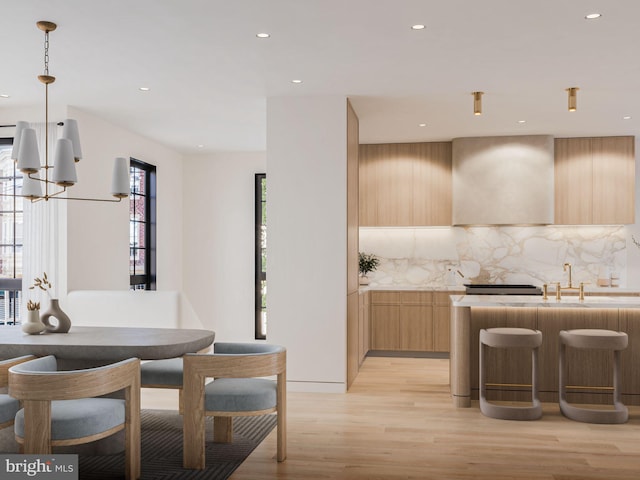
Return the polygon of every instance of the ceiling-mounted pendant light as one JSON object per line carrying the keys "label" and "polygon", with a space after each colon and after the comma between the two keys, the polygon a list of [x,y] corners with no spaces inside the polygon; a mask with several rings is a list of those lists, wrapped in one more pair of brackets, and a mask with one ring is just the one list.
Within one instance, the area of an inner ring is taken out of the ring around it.
{"label": "ceiling-mounted pendant light", "polygon": [[[55,199],[118,202],[129,196],[130,187],[128,182],[129,168],[128,162],[124,162],[120,159],[116,159],[112,194],[116,199],[81,198],[59,196],[78,181],[74,165],[82,158],[77,122],[72,119],[64,119],[61,138],[57,140],[52,165],[49,161],[49,120],[48,93],[49,85],[55,82],[56,77],[49,75],[49,33],[57,29],[56,23],[45,21],[39,21],[36,26],[45,33],[44,52],[44,73],[38,76],[38,80],[45,85],[45,146],[44,165],[41,164],[35,129],[29,128],[29,123],[21,121],[17,122],[14,143],[11,158],[16,160],[18,169],[24,174],[22,196],[32,201]],[[44,169],[43,179],[40,176],[40,169]],[[41,190],[44,183],[44,194]],[[55,186],[60,187],[54,192]],[[126,175],[127,182],[123,181]]]}
{"label": "ceiling-mounted pendant light", "polygon": [[577,110],[577,91],[580,89],[577,87],[571,87],[566,89],[568,93],[568,110],[569,112],[573,112]]}
{"label": "ceiling-mounted pendant light", "polygon": [[473,108],[473,113],[478,116],[482,114],[482,96],[485,92],[477,91],[472,93],[474,99]]}

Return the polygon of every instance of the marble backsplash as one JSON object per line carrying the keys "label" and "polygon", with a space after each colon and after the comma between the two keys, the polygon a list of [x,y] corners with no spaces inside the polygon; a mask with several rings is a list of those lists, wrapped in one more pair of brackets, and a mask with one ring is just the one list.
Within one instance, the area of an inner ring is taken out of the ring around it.
{"label": "marble backsplash", "polygon": [[563,264],[568,261],[573,267],[573,284],[584,281],[596,287],[597,279],[612,272],[620,275],[620,286],[626,286],[626,232],[624,226],[490,226],[486,227],[415,228],[372,228],[364,227],[360,229],[360,251],[375,254],[381,260],[378,269],[370,275],[371,285],[441,286],[468,283],[519,283],[539,285],[560,281],[566,285],[568,278],[563,270]]}

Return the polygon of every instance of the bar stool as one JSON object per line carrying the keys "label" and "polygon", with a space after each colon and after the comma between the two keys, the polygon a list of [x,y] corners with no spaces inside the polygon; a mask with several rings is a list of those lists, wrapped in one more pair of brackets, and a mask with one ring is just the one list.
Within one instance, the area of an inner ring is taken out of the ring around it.
{"label": "bar stool", "polygon": [[[616,424],[625,423],[628,419],[628,410],[621,400],[619,365],[620,361],[620,352],[628,346],[628,337],[626,333],[609,330],[595,329],[578,329],[576,330],[560,331],[559,338],[559,397],[560,409],[563,415],[573,420],[589,423],[610,424]],[[566,398],[566,363],[565,358],[567,346],[575,348],[588,349],[602,349],[613,350],[614,354],[613,379],[613,410],[592,409],[571,405]]]}
{"label": "bar stool", "polygon": [[[538,381],[537,377],[538,363],[538,351],[542,341],[542,335],[540,331],[523,328],[490,328],[480,330],[479,376],[480,390],[480,410],[486,416],[499,419],[514,420],[534,420],[542,417],[542,407],[538,395]],[[500,348],[530,348],[532,352],[532,371],[531,375],[532,401],[532,406],[517,406],[497,405],[489,402],[486,398],[486,386],[485,381],[486,375],[485,346]]]}

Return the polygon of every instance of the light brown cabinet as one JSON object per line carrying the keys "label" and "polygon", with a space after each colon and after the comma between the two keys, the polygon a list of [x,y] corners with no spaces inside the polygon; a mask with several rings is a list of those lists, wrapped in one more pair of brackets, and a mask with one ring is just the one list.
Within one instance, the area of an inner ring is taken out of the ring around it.
{"label": "light brown cabinet", "polygon": [[451,226],[452,159],[451,154],[451,142],[430,142],[424,143],[390,144],[364,144],[359,146],[359,217],[361,226]]}
{"label": "light brown cabinet", "polygon": [[462,292],[406,291],[371,291],[370,315],[371,325],[371,350],[449,352],[450,301],[448,296]]}
{"label": "light brown cabinet", "polygon": [[433,311],[433,351],[438,352],[450,352],[450,318],[451,312],[450,299],[450,295],[463,294],[463,291],[457,292],[450,291],[448,292],[434,292]]}
{"label": "light brown cabinet", "polygon": [[566,225],[616,224],[629,224],[635,222],[635,141],[633,136],[615,137],[555,138],[555,224]]}
{"label": "light brown cabinet", "polygon": [[[483,307],[471,309],[469,353],[469,368],[472,400],[478,398],[479,383],[478,379],[479,333],[481,328],[512,327],[535,329],[542,331],[542,344],[539,351],[539,395],[542,402],[558,402],[558,339],[560,330],[583,329],[603,329],[626,332],[628,336],[629,346],[621,352],[620,375],[623,404],[640,405],[640,376],[636,373],[640,355],[640,312],[636,309],[559,308]],[[568,396],[570,402],[592,404],[611,404],[611,387],[613,383],[613,354],[608,350],[568,348],[566,356]],[[487,384],[487,397],[492,400],[509,400],[530,401],[531,351],[527,349],[502,349],[488,348],[486,352]]]}
{"label": "light brown cabinet", "polygon": [[359,295],[358,329],[358,360],[360,366],[365,358],[370,348],[370,338],[369,299],[369,292],[361,292]]}

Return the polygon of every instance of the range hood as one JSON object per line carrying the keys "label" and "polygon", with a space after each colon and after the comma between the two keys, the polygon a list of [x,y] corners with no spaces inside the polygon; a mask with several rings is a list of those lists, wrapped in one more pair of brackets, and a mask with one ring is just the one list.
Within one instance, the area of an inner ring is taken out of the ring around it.
{"label": "range hood", "polygon": [[528,136],[470,137],[453,139],[452,144],[453,177],[452,181],[453,193],[453,225],[519,225],[552,224],[554,215],[554,138],[550,135],[526,135]]}

